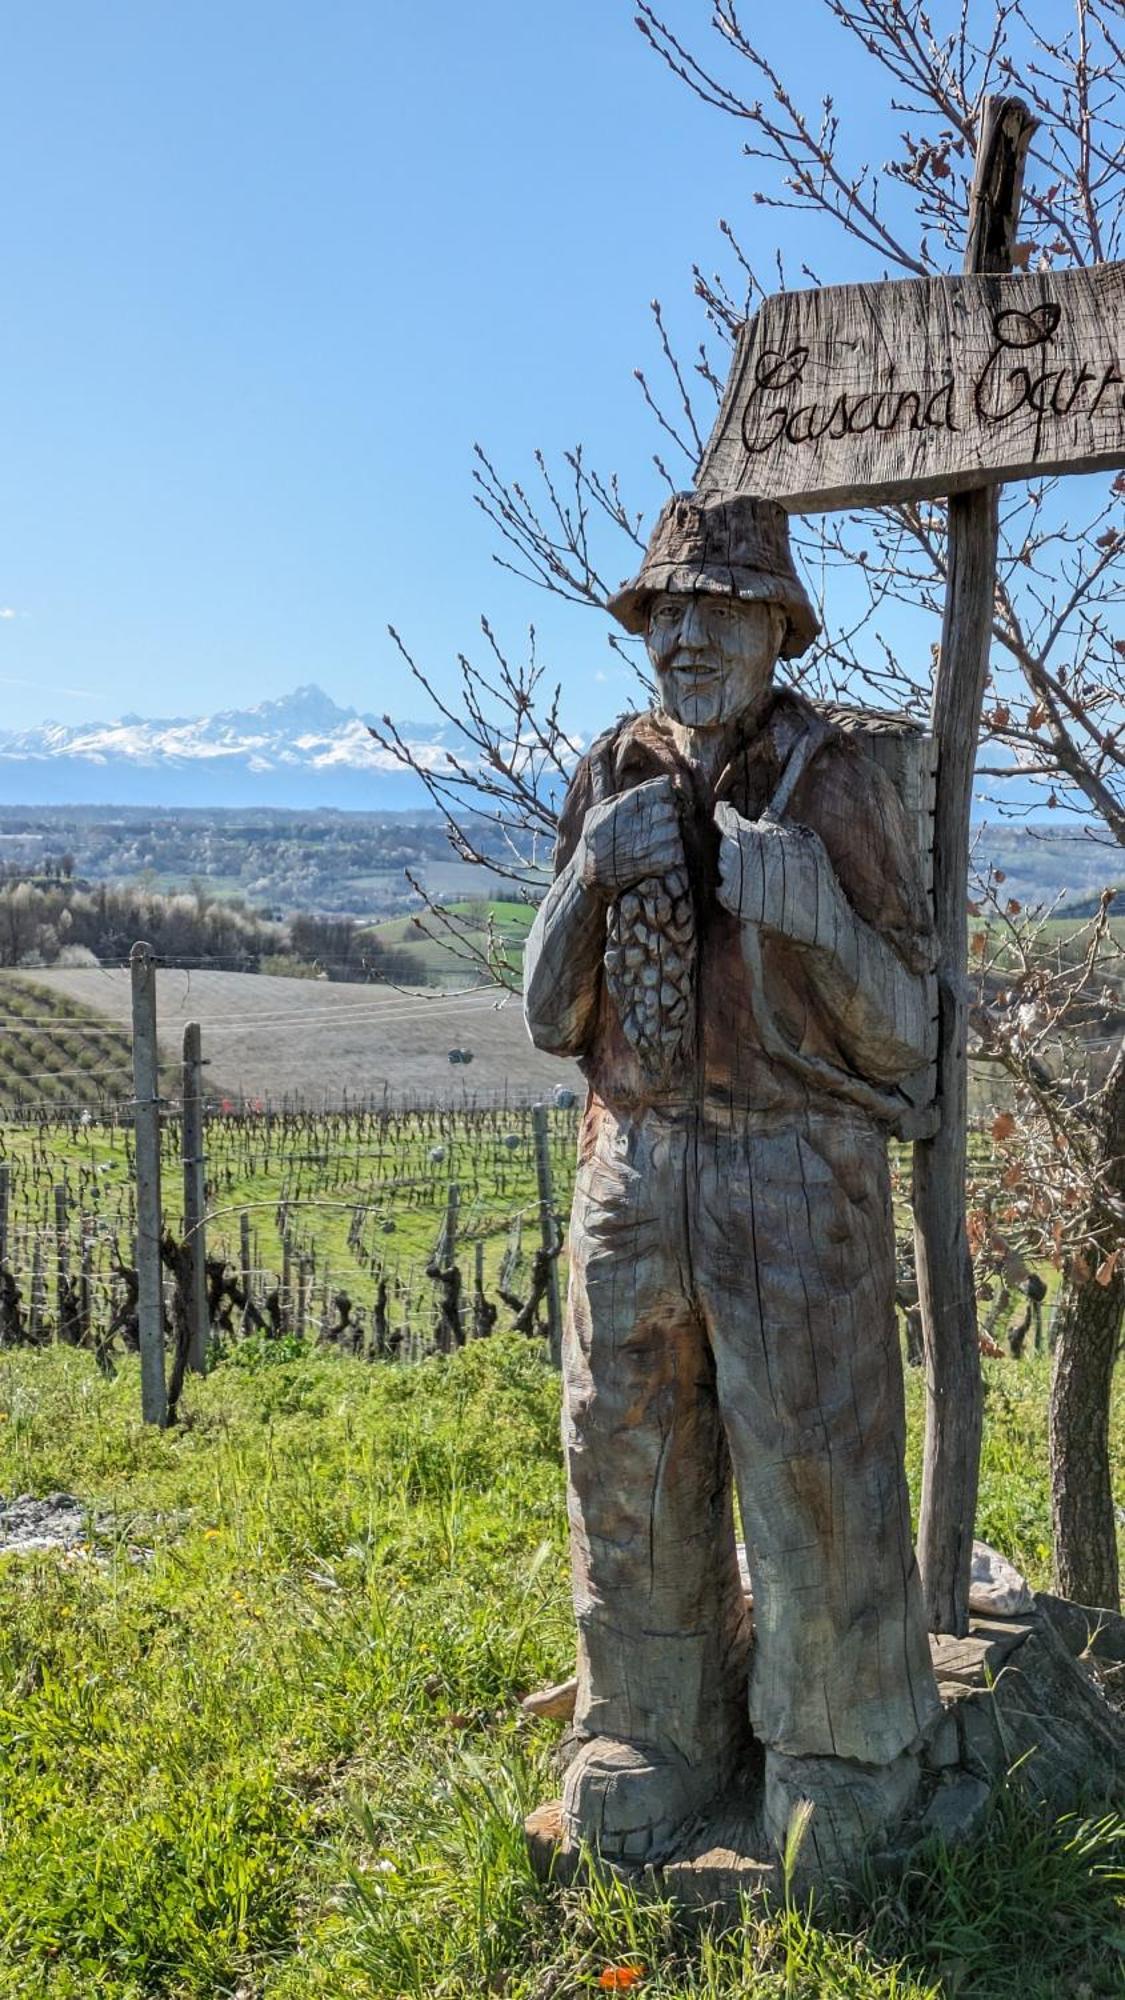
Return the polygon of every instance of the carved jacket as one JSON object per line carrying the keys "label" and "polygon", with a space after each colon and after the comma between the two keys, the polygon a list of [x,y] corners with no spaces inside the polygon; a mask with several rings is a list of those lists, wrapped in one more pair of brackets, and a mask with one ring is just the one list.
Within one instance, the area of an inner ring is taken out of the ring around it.
{"label": "carved jacket", "polygon": [[[763,718],[733,735],[730,753],[714,787],[681,754],[666,723],[655,712],[624,717],[594,743],[578,764],[560,816],[555,874],[564,869],[575,850],[587,812],[602,800],[660,776],[671,776],[680,800],[682,833],[694,915],[690,977],[695,1007],[674,1059],[662,1067],[645,1061],[616,978],[601,964],[589,968],[599,993],[577,1056],[596,1099],[623,1109],[650,1104],[703,1103],[712,1110],[770,1112],[802,1107],[838,1110],[838,1100],[766,1050],[755,1022],[765,1008],[784,1047],[845,1072],[856,1068],[840,1044],[801,952],[782,937],[762,933],[759,972],[764,991],[753,995],[741,924],[717,900],[719,837],[713,816],[716,803],[727,800],[748,821],[759,818],[777,790],[792,751],[814,725],[823,735],[794,787],[783,817],[819,835],[847,900],[856,914],[881,935],[909,971],[920,973],[932,965],[932,928],[915,848],[895,786],[851,735],[823,725],[808,702],[791,690],[778,689]],[[864,1071],[881,1082],[893,1084],[903,1075],[901,1050],[865,1049]],[[616,910],[610,910],[609,925],[612,951]]]}

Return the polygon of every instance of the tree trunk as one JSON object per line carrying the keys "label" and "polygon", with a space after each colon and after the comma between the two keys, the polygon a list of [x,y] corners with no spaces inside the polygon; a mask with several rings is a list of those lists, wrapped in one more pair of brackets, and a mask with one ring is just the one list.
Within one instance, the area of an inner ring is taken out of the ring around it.
{"label": "tree trunk", "polygon": [[[1056,1341],[1049,1416],[1049,1440],[1055,1580],[1057,1592],[1071,1601],[1117,1610],[1120,1604],[1118,1563],[1109,1448],[1109,1416],[1113,1369],[1125,1305],[1125,1274],[1118,1264],[1108,1284],[1098,1284],[1096,1276],[1065,1279],[1056,1313]],[[1125,1043],[1121,1045],[1107,1085],[1101,1133],[1101,1156],[1110,1190],[1125,1198]],[[1090,1210],[1089,1223],[1104,1246],[1121,1236],[1110,1212],[1099,1203]]]}

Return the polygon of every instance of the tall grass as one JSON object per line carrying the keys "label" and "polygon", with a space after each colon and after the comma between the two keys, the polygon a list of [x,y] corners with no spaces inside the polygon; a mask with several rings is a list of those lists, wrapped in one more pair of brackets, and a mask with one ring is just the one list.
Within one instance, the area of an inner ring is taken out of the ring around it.
{"label": "tall grass", "polygon": [[[408,1370],[302,1357],[221,1371],[193,1388],[188,1422],[172,1434],[142,1428],[132,1365],[107,1383],[84,1354],[0,1352],[0,1493],[71,1491],[90,1508],[87,1544],[75,1553],[0,1558],[0,1993],[4,2000],[351,2000],[360,1996],[556,2000],[620,1989],[661,1996],[853,1996],[858,2000],[1106,1994],[1121,1991],[1123,1827],[1116,1820],[1043,1826],[1011,1797],[972,1849],[922,1855],[904,1882],[823,1929],[796,1895],[726,1931],[684,1932],[667,1906],[614,1882],[546,1889],[532,1877],[520,1832],[523,1812],[558,1788],[550,1760],[556,1727],[520,1723],[517,1695],[567,1671],[571,1657],[555,1383],[529,1343],[501,1338]],[[1031,1366],[990,1395],[984,1512],[1000,1544],[1043,1574],[1042,1370]]]}

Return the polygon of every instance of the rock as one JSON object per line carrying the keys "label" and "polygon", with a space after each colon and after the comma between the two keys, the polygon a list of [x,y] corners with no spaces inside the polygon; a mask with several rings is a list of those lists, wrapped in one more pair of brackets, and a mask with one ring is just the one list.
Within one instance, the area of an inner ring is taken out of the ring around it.
{"label": "rock", "polygon": [[1007,1761],[1004,1742],[998,1727],[993,1696],[987,1691],[969,1693],[957,1703],[955,1711],[960,1735],[960,1763],[970,1776],[987,1784],[1001,1775]]}
{"label": "rock", "polygon": [[1002,1618],[1013,1617],[1032,1609],[1034,1595],[1026,1581],[1008,1560],[984,1542],[975,1540],[973,1544],[969,1594],[969,1608],[971,1613]]}
{"label": "rock", "polygon": [[946,1705],[941,1716],[928,1735],[922,1752],[925,1763],[934,1770],[941,1770],[958,1764],[960,1757],[960,1745],[956,1714]]}
{"label": "rock", "polygon": [[990,1786],[978,1778],[965,1774],[939,1785],[921,1821],[922,1837],[939,1836],[948,1846],[969,1838],[978,1830],[987,1810],[990,1797]]}
{"label": "rock", "polygon": [[1125,1664],[1125,1617],[1113,1610],[1076,1604],[1047,1592],[1039,1592],[1034,1597],[1034,1608],[1047,1619],[1066,1648],[1076,1659],[1088,1654],[1095,1660],[1112,1664]]}
{"label": "rock", "polygon": [[526,1715],[538,1718],[569,1720],[573,1717],[577,1692],[577,1678],[573,1677],[568,1680],[530,1693],[521,1700],[520,1709]]}
{"label": "rock", "polygon": [[0,1506],[0,1554],[40,1552],[60,1548],[72,1548],[86,1540],[90,1513],[82,1501],[67,1493],[57,1492],[41,1498],[23,1494]]}

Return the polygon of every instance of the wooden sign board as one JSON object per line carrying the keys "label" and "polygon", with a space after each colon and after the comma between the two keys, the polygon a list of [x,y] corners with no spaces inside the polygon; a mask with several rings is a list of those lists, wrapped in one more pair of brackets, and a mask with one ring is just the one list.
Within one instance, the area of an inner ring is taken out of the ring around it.
{"label": "wooden sign board", "polygon": [[696,479],[699,494],[746,492],[775,499],[796,513],[948,494],[1004,480],[1125,466],[1125,263],[1025,276],[962,276],[805,290],[772,296],[741,330],[724,402]]}

